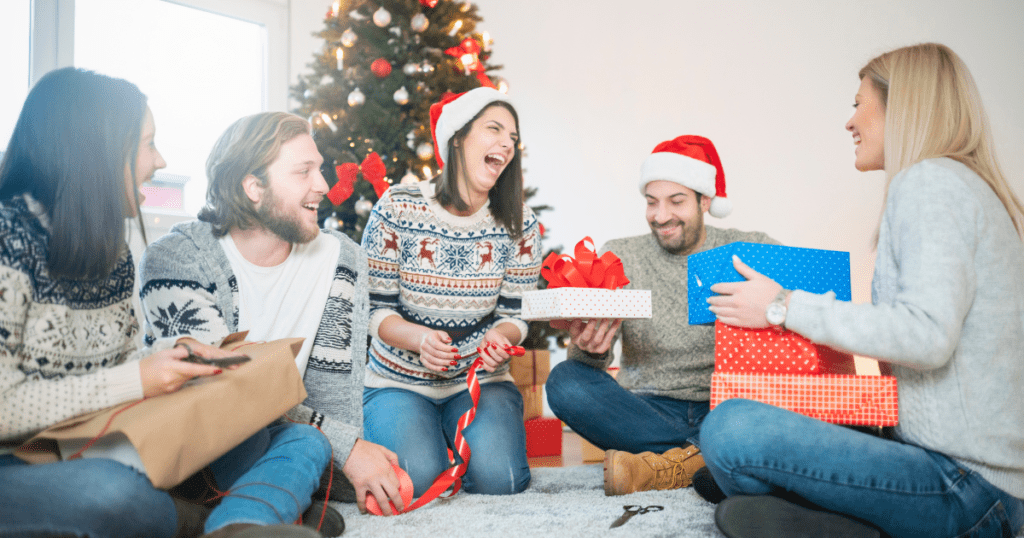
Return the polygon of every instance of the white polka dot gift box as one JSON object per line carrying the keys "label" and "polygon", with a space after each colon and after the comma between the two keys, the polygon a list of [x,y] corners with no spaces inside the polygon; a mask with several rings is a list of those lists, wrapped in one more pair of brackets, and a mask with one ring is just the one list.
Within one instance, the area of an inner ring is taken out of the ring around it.
{"label": "white polka dot gift box", "polygon": [[715,372],[733,373],[812,374],[856,374],[855,360],[853,356],[810,341],[797,333],[772,327],[760,329],[738,328],[716,320],[715,325]]}
{"label": "white polka dot gift box", "polygon": [[712,295],[709,287],[720,282],[737,282],[745,280],[733,267],[732,256],[736,255],[747,265],[777,282],[785,289],[798,289],[814,293],[834,292],[839,300],[851,301],[850,258],[847,252],[742,242],[735,242],[721,247],[690,255],[688,259],[688,315],[690,324],[702,324],[713,323],[717,317],[708,309],[707,299]]}
{"label": "white polka dot gift box", "polygon": [[556,319],[643,318],[652,318],[651,290],[626,290],[618,289],[630,282],[625,276],[621,261],[616,255],[610,252],[597,256],[591,238],[587,236],[577,244],[574,251],[575,257],[563,254],[552,253],[544,261],[541,274],[548,283],[548,289],[529,291],[523,294],[521,319],[526,320],[546,321]]}

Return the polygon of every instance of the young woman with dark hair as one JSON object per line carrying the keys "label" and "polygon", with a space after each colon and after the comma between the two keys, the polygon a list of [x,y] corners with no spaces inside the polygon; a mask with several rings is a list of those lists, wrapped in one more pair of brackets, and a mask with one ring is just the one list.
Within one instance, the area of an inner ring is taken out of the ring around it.
{"label": "young woman with dark hair", "polygon": [[[229,353],[188,339],[187,347],[169,339],[141,352],[134,347],[138,326],[131,302],[136,270],[125,240],[125,219],[140,217],[141,185],[166,164],[154,145],[155,125],[144,95],[130,82],[75,68],[63,68],[45,75],[29,93],[0,168],[0,417],[0,535],[56,535],[184,537],[201,534],[206,511],[154,488],[144,473],[113,459],[90,457],[32,466],[13,456],[14,449],[40,431],[64,420],[129,401],[175,392],[193,378],[220,374],[218,367],[184,362],[190,350],[206,358],[224,357]],[[303,450],[301,457],[287,456],[310,467],[307,477],[289,467],[264,466],[259,476],[255,471],[275,447],[267,448],[266,429],[213,463],[214,477],[233,477],[222,487],[259,481],[273,485],[275,498],[254,487],[245,492],[251,499],[227,497],[211,515],[216,529],[241,530],[231,524],[267,521],[262,515],[313,493],[329,457],[329,447],[318,432],[308,426],[288,424],[293,450]],[[319,536],[309,528],[295,533],[292,526],[280,526],[279,534],[249,534],[253,536]]]}
{"label": "young woman with dark hair", "polygon": [[527,326],[519,317],[522,292],[535,288],[539,276],[541,247],[538,222],[530,209],[523,204],[518,118],[506,95],[490,88],[479,88],[435,104],[431,111],[436,154],[443,173],[433,181],[391,187],[374,206],[362,239],[370,264],[371,344],[364,391],[364,436],[394,451],[413,481],[416,496],[422,495],[434,479],[449,466],[448,457],[459,417],[473,405],[465,380],[476,348],[482,349],[481,393],[475,421],[463,434],[474,453],[462,482],[468,493],[509,494],[523,491],[531,478],[526,457],[521,396],[508,375],[508,347],[523,340]]}

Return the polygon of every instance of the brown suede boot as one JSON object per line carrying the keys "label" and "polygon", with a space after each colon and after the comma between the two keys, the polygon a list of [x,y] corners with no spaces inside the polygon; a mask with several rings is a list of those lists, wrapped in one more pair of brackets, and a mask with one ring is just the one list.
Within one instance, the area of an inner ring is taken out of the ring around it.
{"label": "brown suede boot", "polygon": [[627,452],[612,450],[606,450],[604,464],[604,488],[606,496],[621,495],[639,491],[676,489],[689,486],[694,473],[704,466],[704,460],[697,446],[690,446],[673,448],[661,455],[650,452],[644,452],[635,455]]}

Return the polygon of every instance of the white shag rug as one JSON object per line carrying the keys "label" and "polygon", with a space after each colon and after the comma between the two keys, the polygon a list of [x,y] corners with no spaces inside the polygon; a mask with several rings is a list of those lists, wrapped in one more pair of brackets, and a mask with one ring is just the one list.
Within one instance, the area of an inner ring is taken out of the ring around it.
{"label": "white shag rug", "polygon": [[[359,514],[356,504],[331,502],[345,519],[346,529],[342,537],[436,537],[440,538],[483,537],[555,536],[561,538],[605,536],[711,538],[725,538],[714,525],[714,505],[706,502],[690,488],[666,491],[650,491],[610,497],[604,495],[602,463],[582,466],[533,468],[531,485],[524,493],[506,496],[473,495],[461,492],[451,498],[440,498],[411,513],[388,517]],[[623,505],[662,505],[665,510],[636,515],[619,528],[608,528],[623,512]]]}

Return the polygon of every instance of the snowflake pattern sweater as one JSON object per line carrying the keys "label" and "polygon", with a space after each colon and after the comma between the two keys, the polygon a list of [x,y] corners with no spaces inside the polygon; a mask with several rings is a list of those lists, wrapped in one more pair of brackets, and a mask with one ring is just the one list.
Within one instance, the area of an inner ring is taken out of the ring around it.
{"label": "snowflake pattern sweater", "polygon": [[[448,332],[462,357],[476,351],[487,331],[500,323],[513,323],[525,338],[527,326],[520,318],[522,292],[535,289],[540,273],[541,242],[538,222],[531,209],[523,207],[523,238],[513,241],[505,227],[496,222],[487,203],[471,217],[453,216],[434,200],[434,183],[393,186],[375,205],[368,221],[362,243],[369,260],[372,340],[368,369],[380,383],[376,385],[403,387],[433,397],[443,397],[465,387],[466,375],[472,360],[465,358],[447,372],[438,373],[424,367],[415,353],[388,345],[380,339],[378,331],[381,321],[390,316],[399,315],[409,322]],[[494,372],[477,371],[481,382],[509,379],[507,363]]]}
{"label": "snowflake pattern sweater", "polygon": [[[315,338],[303,379],[308,398],[286,414],[290,420],[319,426],[331,441],[335,462],[342,467],[362,431],[362,394],[369,304],[366,289],[366,258],[358,246],[343,234],[325,230],[341,243],[337,267],[318,331],[313,335],[295,335]],[[238,287],[228,259],[208,223],[193,221],[178,224],[167,234],[148,247],[140,265],[141,287],[140,296],[146,320],[144,337],[147,344],[159,338],[188,335],[201,342],[217,345],[228,335],[239,330]]]}
{"label": "snowflake pattern sweater", "polygon": [[91,281],[54,280],[49,276],[47,266],[49,235],[48,219],[42,207],[28,196],[17,196],[0,203],[0,394],[0,454],[7,453],[33,435],[60,421],[128,401],[142,398],[143,393],[134,340],[138,327],[131,299],[135,276],[133,261],[127,245],[113,272],[107,278]]}

